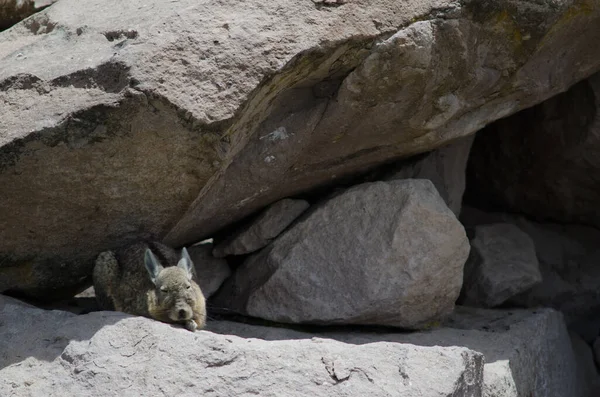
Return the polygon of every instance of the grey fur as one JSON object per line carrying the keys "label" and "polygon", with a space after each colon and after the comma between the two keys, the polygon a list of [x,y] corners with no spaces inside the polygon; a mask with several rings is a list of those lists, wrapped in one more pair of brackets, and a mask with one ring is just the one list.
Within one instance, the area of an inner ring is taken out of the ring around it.
{"label": "grey fur", "polygon": [[144,316],[168,323],[181,323],[190,331],[205,327],[206,316],[205,300],[201,290],[196,281],[193,263],[185,247],[179,257],[173,249],[157,242],[139,242],[115,252],[109,251],[102,252],[96,260],[93,276],[97,300],[103,310],[116,310],[131,314]]}

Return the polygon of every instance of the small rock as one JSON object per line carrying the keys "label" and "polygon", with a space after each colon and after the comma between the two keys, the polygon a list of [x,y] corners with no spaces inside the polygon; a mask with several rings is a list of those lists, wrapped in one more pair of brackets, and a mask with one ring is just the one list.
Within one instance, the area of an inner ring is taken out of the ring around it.
{"label": "small rock", "polygon": [[600,332],[600,296],[598,287],[600,283],[600,232],[597,228],[574,224],[538,223],[523,217],[504,213],[490,213],[465,206],[461,214],[461,220],[468,228],[481,224],[502,222],[516,225],[533,240],[543,281],[508,301],[512,304],[524,307],[552,307],[564,313],[568,327],[582,336],[587,343],[592,344]]}
{"label": "small rock", "polygon": [[463,304],[471,306],[493,307],[501,304],[512,297],[531,288],[542,280],[534,244],[531,238],[516,226],[508,223],[489,224],[475,227],[475,236],[471,241],[471,250],[469,258],[465,266],[465,275],[463,287],[464,300]]}
{"label": "small rock", "polygon": [[224,257],[228,255],[242,255],[254,252],[265,246],[282,232],[299,216],[309,207],[309,203],[305,200],[283,199],[271,205],[249,224],[239,230],[229,238],[216,246],[212,253],[216,257]]}
{"label": "small rock", "polygon": [[322,204],[276,239],[273,243],[246,261],[225,284],[215,299],[222,306],[241,313],[274,321],[293,323],[343,324],[371,324],[413,328],[425,327],[451,313],[461,288],[463,266],[469,254],[469,244],[463,227],[442,200],[430,180],[408,180],[367,183],[356,186]]}
{"label": "small rock", "polygon": [[225,280],[231,275],[231,271],[226,260],[217,258],[212,255],[213,247],[212,243],[201,243],[187,248],[189,254],[194,264],[198,283],[206,299],[213,295],[220,287]]}

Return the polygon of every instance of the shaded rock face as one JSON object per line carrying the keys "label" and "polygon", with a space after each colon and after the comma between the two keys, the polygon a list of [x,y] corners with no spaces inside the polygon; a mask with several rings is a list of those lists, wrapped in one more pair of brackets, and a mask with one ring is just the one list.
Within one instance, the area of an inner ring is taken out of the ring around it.
{"label": "shaded rock face", "polygon": [[230,267],[225,259],[216,258],[212,255],[213,247],[213,243],[203,243],[187,248],[189,254],[194,264],[196,276],[200,287],[205,298],[209,298],[219,289],[222,284],[231,274]]}
{"label": "shaded rock face", "polygon": [[600,395],[600,377],[595,362],[594,351],[578,334],[570,333],[572,347],[576,358],[578,367],[580,370],[580,384],[587,386],[587,395],[591,397],[593,396]]}
{"label": "shaded rock face", "polygon": [[490,125],[478,133],[474,143],[468,169],[466,201],[498,210],[505,210],[526,214],[537,219],[600,226],[600,212],[597,207],[600,200],[600,158],[597,154],[600,147],[600,74],[596,75],[577,84],[567,91],[541,104]]}
{"label": "shaded rock face", "polygon": [[323,332],[316,334],[227,322],[211,322],[208,330],[193,333],[148,319],[111,312],[98,312],[81,316],[59,311],[46,311],[0,296],[0,395],[48,395],[48,390],[57,390],[66,395],[97,395],[116,396],[124,394],[143,395],[152,390],[159,395],[204,396],[236,395],[295,396],[317,395],[338,396],[517,397],[535,395],[550,397],[588,397],[585,367],[578,363],[560,314],[551,310],[529,311],[488,311],[462,308],[455,313],[446,327],[422,333]]}
{"label": "shaded rock face", "polygon": [[514,296],[531,288],[542,280],[534,244],[530,237],[513,224],[502,223],[487,225],[481,225],[474,228],[469,259],[465,265],[465,275],[463,285],[463,298],[462,303],[469,306],[490,307],[498,306]]}
{"label": "shaded rock face", "polygon": [[267,247],[247,260],[224,285],[216,298],[216,304],[245,314],[279,322],[341,324],[373,324],[412,328],[420,328],[446,317],[452,310],[461,288],[463,266],[468,256],[469,246],[464,229],[428,180],[403,180],[358,185],[322,204],[304,217]]}
{"label": "shaded rock face", "polygon": [[540,102],[599,69],[600,57],[593,47],[599,40],[600,9],[577,2],[540,2],[533,5],[503,1],[488,5],[477,2],[423,1],[341,2],[334,7],[309,1],[258,1],[203,3],[191,0],[168,3],[161,1],[63,0],[0,34],[0,103],[4,104],[0,126],[0,186],[12,187],[0,190],[0,291],[13,289],[44,297],[72,292],[85,285],[95,255],[142,237],[160,239],[173,246],[190,244],[278,200],[400,158],[428,151],[474,132],[489,122]]}

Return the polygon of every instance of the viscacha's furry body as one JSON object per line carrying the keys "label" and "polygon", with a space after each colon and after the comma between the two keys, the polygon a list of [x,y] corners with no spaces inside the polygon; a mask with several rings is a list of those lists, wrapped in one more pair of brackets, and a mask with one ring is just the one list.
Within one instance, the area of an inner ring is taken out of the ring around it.
{"label": "viscacha's furry body", "polygon": [[157,242],[139,242],[119,250],[102,252],[96,260],[93,276],[97,300],[103,310],[115,310],[131,314],[144,316],[168,323],[180,323],[191,331],[204,327],[206,317],[205,300],[201,290],[196,281],[194,266],[184,248],[180,257],[175,250]]}

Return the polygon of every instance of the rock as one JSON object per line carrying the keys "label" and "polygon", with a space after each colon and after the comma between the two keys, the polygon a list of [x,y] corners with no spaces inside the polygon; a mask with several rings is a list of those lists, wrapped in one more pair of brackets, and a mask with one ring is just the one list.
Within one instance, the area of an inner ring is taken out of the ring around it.
{"label": "rock", "polygon": [[265,246],[283,231],[299,216],[309,207],[309,203],[305,200],[283,199],[271,205],[265,210],[255,219],[244,227],[238,230],[232,236],[216,246],[213,252],[214,257],[223,257],[229,255],[242,255],[254,252]]}
{"label": "rock", "polygon": [[474,230],[474,237],[471,241],[471,249],[469,259],[465,265],[465,274],[463,286],[464,299],[462,303],[469,306],[492,307],[498,306],[516,295],[529,289],[542,280],[534,244],[530,237],[515,225],[506,223],[493,224],[476,226]]}
{"label": "rock", "polygon": [[57,1],[58,0],[0,0],[0,31],[7,29],[13,25]]}
{"label": "rock", "polygon": [[216,304],[244,314],[274,321],[292,323],[387,325],[414,329],[424,327],[447,316],[452,310],[461,288],[463,267],[469,252],[469,244],[463,227],[445,204],[429,180],[410,180],[367,183],[354,187],[315,208],[263,250],[247,259],[234,273],[215,297]]}
{"label": "rock", "polygon": [[[446,327],[420,333],[384,333],[325,331],[311,334],[280,328],[271,328],[223,321],[207,323],[210,329],[193,333],[152,320],[113,312],[98,312],[81,316],[59,311],[43,311],[0,296],[0,395],[47,395],[48,390],[59,390],[66,395],[123,395],[123,390],[132,395],[144,395],[149,390],[160,390],[163,395],[248,396],[259,393],[263,396],[410,396],[503,397],[539,396],[550,397],[590,397],[583,394],[586,385],[578,383],[581,377],[561,315],[553,310],[527,311],[494,311],[460,308]],[[190,368],[198,369],[190,378]]]}
{"label": "rock", "polygon": [[492,210],[522,213],[541,221],[579,223],[600,227],[600,212],[598,208],[600,193],[598,186],[600,171],[600,158],[597,154],[600,150],[600,73],[577,84],[566,92],[532,108],[492,124],[477,134],[474,144],[469,165],[466,200],[472,205]]}
{"label": "rock", "polygon": [[465,188],[466,170],[467,161],[474,136],[468,136],[446,146],[435,150],[407,164],[401,166],[383,178],[386,180],[407,179],[427,179],[431,180],[443,199],[457,217],[460,213]]}
{"label": "rock", "polygon": [[390,162],[432,150],[474,132],[490,122],[541,102],[600,69],[600,55],[594,46],[600,39],[600,8],[567,1],[543,0],[534,3],[431,0],[399,2],[358,0],[331,4],[286,0],[230,2],[139,0],[62,0],[0,34],[0,101],[3,105],[0,127],[0,186],[11,186],[0,190],[0,291],[15,290],[45,299],[77,293],[88,285],[95,255],[140,238],[157,239],[178,247],[196,242],[282,198],[289,197]]}
{"label": "rock", "polygon": [[[572,396],[590,397],[587,393],[592,385],[584,383],[585,376],[578,364],[562,314],[550,309],[530,310],[513,310],[507,311],[476,309],[457,307],[457,311],[446,325],[449,329],[434,331],[432,335],[424,334],[421,338],[431,340],[430,344],[437,344],[437,340],[443,340],[442,346],[466,346],[484,354],[486,363],[484,373],[484,390],[482,395],[487,397],[506,396],[545,396],[549,397]],[[406,341],[410,343],[420,337],[409,335]],[[463,330],[458,334],[457,329]]]}
{"label": "rock", "polygon": [[600,395],[600,378],[594,359],[594,353],[590,347],[580,336],[572,332],[570,334],[572,347],[577,361],[578,369],[580,376],[580,384],[588,387],[585,395],[592,397]]}
{"label": "rock", "polygon": [[207,299],[215,293],[226,279],[231,275],[231,271],[226,260],[216,258],[212,255],[213,247],[213,243],[202,243],[187,248],[189,254],[195,266],[197,281],[204,295]]}
{"label": "rock", "polygon": [[[422,347],[373,339],[367,344],[356,344],[321,338],[290,339],[298,332],[281,330],[281,340],[247,339],[232,335],[221,335],[208,331],[190,332],[148,319],[111,312],[100,312],[79,316],[64,312],[25,308],[10,302],[1,307],[0,319],[6,325],[0,328],[0,395],[47,395],[49,390],[58,390],[65,395],[146,395],[149,390],[160,390],[159,394],[174,396],[304,396],[308,395],[347,396],[451,396],[463,397],[480,396],[483,379],[483,356],[463,347]],[[220,323],[220,328],[234,334],[238,325],[234,323]]]}
{"label": "rock", "polygon": [[600,284],[600,268],[597,264],[600,260],[600,231],[595,228],[578,225],[563,225],[551,223],[537,223],[523,217],[500,213],[488,213],[465,207],[460,218],[466,226],[470,227],[478,224],[502,222],[509,222],[517,226],[533,239],[543,281],[529,290],[510,299],[511,303],[526,307],[552,307],[563,312],[569,328],[576,330],[590,344],[600,331],[600,324],[597,314],[600,310],[600,296],[597,289]]}

